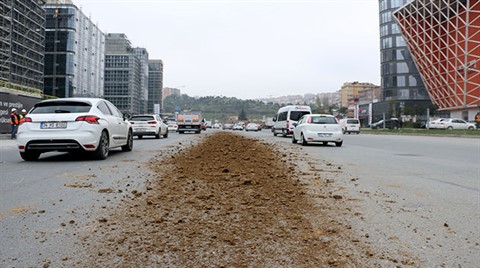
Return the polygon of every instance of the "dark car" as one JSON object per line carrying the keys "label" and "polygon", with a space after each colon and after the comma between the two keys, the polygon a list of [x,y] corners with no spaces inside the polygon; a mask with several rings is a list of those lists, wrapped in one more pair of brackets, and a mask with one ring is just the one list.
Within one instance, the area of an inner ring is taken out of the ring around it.
{"label": "dark car", "polygon": [[389,118],[391,119],[386,119],[384,124],[384,120],[381,120],[377,122],[371,124],[371,128],[374,129],[382,128],[395,129],[402,127],[402,124],[399,119],[395,118]]}

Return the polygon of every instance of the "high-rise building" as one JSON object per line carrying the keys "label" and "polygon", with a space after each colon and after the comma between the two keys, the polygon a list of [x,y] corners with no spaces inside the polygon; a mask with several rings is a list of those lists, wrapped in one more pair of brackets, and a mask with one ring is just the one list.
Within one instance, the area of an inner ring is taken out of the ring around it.
{"label": "high-rise building", "polygon": [[374,105],[374,116],[376,120],[381,119],[382,113],[388,117],[392,116],[394,117],[399,116],[410,107],[421,107],[425,109],[431,105],[430,97],[426,89],[405,41],[395,20],[392,13],[400,7],[407,3],[410,0],[379,0],[380,38],[381,66],[381,79],[382,101]]}
{"label": "high-rise building", "polygon": [[103,97],[104,79],[105,35],[82,11],[69,0],[64,0],[60,2],[56,0],[47,0],[45,5],[46,15],[45,77],[44,93],[50,95],[61,97]]}
{"label": "high-rise building", "polygon": [[459,117],[469,120],[473,120],[474,116],[480,109],[480,1],[456,0],[422,1],[414,0],[394,13],[399,25],[410,49],[434,103],[442,110],[450,111],[452,117]]}
{"label": "high-rise building", "polygon": [[147,113],[161,113],[163,110],[162,96],[163,82],[163,60],[149,60],[148,65],[148,102]]}
{"label": "high-rise building", "polygon": [[141,100],[142,108],[141,106],[142,113],[147,113],[148,99],[148,87],[149,78],[148,80],[149,72],[148,66],[149,60],[149,56],[148,52],[145,48],[135,47],[137,48],[133,48],[133,51],[137,56],[140,61],[141,69],[141,92],[142,90]]}
{"label": "high-rise building", "polygon": [[144,113],[142,101],[144,97],[142,89],[142,69],[141,61],[132,48],[129,40],[125,34],[121,33],[109,33],[106,35],[105,77],[105,84],[104,88],[105,98],[110,101],[120,109],[123,113],[134,114],[140,114]]}
{"label": "high-rise building", "polygon": [[169,96],[173,95],[180,96],[181,94],[181,93],[180,89],[174,88],[165,87],[164,89],[163,87],[162,96],[163,100]]}
{"label": "high-rise building", "polygon": [[348,107],[351,102],[349,99],[358,99],[359,97],[359,92],[366,89],[370,89],[376,87],[378,87],[377,86],[371,83],[365,82],[360,82],[356,81],[354,82],[346,82],[344,83],[339,91],[340,97],[340,106],[343,107]]}
{"label": "high-rise building", "polygon": [[13,1],[0,1],[0,80],[11,83],[40,90],[43,90],[44,54],[45,16],[45,12],[42,6],[45,1],[29,0],[17,0]]}

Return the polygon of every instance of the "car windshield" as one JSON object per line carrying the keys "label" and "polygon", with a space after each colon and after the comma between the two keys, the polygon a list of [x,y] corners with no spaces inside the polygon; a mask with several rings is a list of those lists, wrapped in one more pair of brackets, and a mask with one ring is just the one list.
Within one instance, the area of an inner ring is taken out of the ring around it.
{"label": "car windshield", "polygon": [[310,123],[315,124],[337,124],[337,122],[335,118],[334,117],[316,116],[312,116],[310,122]]}
{"label": "car windshield", "polygon": [[349,119],[348,121],[347,119],[347,124],[357,124],[360,122],[358,120],[354,119]]}
{"label": "car windshield", "polygon": [[290,120],[298,121],[302,116],[306,114],[310,114],[310,112],[306,111],[291,111],[290,114]]}
{"label": "car windshield", "polygon": [[46,102],[44,103],[37,103],[30,113],[31,114],[39,114],[60,113],[84,113],[88,112],[91,108],[90,104],[82,102]]}
{"label": "car windshield", "polygon": [[154,120],[156,119],[152,116],[132,116],[130,120],[131,121],[149,121]]}

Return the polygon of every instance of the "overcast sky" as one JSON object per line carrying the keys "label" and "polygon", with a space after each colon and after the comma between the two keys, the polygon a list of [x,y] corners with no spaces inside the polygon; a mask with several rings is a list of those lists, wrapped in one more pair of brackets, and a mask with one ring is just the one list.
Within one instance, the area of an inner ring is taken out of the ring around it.
{"label": "overcast sky", "polygon": [[73,0],[76,5],[106,33],[126,33],[133,46],[144,47],[148,50],[150,59],[162,59],[164,63],[164,86],[180,88],[182,92],[191,96],[224,96],[248,99],[310,93],[331,92],[338,90],[344,82],[354,81],[380,83],[378,0],[312,0],[308,1],[256,0],[186,0]]}

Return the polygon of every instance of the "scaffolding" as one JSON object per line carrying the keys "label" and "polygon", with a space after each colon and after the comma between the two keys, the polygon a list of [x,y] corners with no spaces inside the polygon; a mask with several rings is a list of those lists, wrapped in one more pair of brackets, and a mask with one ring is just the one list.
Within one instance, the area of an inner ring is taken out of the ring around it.
{"label": "scaffolding", "polygon": [[45,12],[42,6],[45,1],[21,0],[6,0],[0,2],[0,80],[12,83],[35,88],[43,90],[44,51]]}

